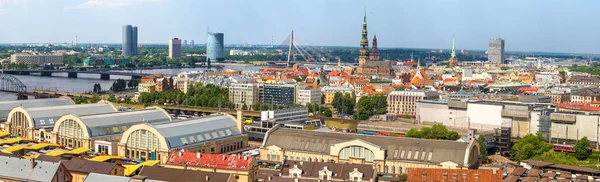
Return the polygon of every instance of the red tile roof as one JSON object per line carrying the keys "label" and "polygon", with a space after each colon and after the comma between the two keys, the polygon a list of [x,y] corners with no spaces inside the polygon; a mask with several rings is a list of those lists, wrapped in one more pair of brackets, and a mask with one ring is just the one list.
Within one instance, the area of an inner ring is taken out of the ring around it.
{"label": "red tile roof", "polygon": [[600,111],[600,107],[595,107],[588,104],[578,103],[559,103],[555,105],[560,108],[572,109],[586,111]]}
{"label": "red tile roof", "polygon": [[252,161],[252,157],[236,156],[231,156],[219,154],[211,154],[192,152],[186,152],[172,151],[169,156],[169,158],[165,165],[172,165],[183,166],[187,163],[187,167],[211,168],[232,170],[243,171],[247,171],[251,166]]}
{"label": "red tile roof", "polygon": [[538,88],[536,87],[521,87],[523,88],[519,88],[518,91],[525,92],[537,92],[538,90]]}
{"label": "red tile roof", "polygon": [[469,182],[502,182],[502,170],[494,170],[478,169],[474,170],[468,169],[444,169],[428,168],[430,169],[422,168],[410,168],[408,171],[408,177],[407,181],[446,181]]}

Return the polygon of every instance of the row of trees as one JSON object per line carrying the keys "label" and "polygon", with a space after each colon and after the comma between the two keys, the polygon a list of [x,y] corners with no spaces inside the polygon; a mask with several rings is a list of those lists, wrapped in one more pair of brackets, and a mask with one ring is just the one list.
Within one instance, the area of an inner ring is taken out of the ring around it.
{"label": "row of trees", "polygon": [[451,131],[447,129],[447,127],[441,124],[436,124],[431,127],[432,128],[426,127],[424,127],[420,130],[413,128],[410,129],[405,135],[405,137],[414,138],[432,139],[441,140],[456,140],[460,139],[460,135],[455,131]]}
{"label": "row of trees", "polygon": [[211,107],[232,108],[233,104],[229,100],[229,96],[228,89],[212,85],[193,84],[190,88],[186,94],[178,90],[170,92],[141,93],[138,101],[146,105],[157,104],[164,104],[187,105],[192,106]]}
{"label": "row of trees", "polygon": [[319,104],[313,104],[307,103],[306,106],[308,108],[308,112],[311,113],[313,113],[314,116],[319,116],[332,117],[333,115],[332,111],[329,108]]}
{"label": "row of trees", "polygon": [[[554,156],[550,153],[553,153],[552,145],[543,140],[543,136],[539,132],[534,135],[533,134],[529,134],[519,140],[520,141],[515,142],[511,149],[511,159],[519,161],[522,160],[529,159],[533,157],[539,157],[540,155],[543,160],[544,156],[549,157]],[[592,151],[590,147],[590,141],[587,137],[583,137],[583,138],[577,141],[574,147],[575,151],[573,155],[577,160],[586,160],[592,155]]]}

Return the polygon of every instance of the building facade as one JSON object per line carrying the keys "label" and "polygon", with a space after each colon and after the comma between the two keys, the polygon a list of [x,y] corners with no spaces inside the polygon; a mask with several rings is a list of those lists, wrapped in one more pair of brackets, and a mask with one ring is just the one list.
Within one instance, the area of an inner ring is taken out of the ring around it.
{"label": "building facade", "polygon": [[42,55],[22,54],[15,54],[11,55],[11,63],[20,64],[34,65],[39,66],[43,66],[47,64],[56,65],[63,65],[63,56],[61,55]]}
{"label": "building facade", "polygon": [[183,169],[219,173],[232,174],[238,182],[252,182],[256,181],[256,175],[259,167],[256,161],[253,157],[237,155],[239,156],[233,156],[217,154],[212,154],[193,152],[172,151],[166,164],[165,167],[170,168]]}
{"label": "building facade", "polygon": [[182,53],[181,40],[177,38],[174,38],[169,40],[169,58],[176,58],[181,57]]}
{"label": "building facade", "polygon": [[296,104],[302,105],[311,104],[321,104],[322,100],[321,90],[319,88],[315,88],[298,86],[297,89],[296,100]]}
{"label": "building facade", "polygon": [[479,144],[475,141],[470,143],[441,140],[431,140],[352,134],[346,133],[324,132],[275,128],[268,132],[260,149],[260,158],[263,162],[280,164],[284,161],[289,160],[312,162],[325,162],[359,164],[368,164],[373,166],[378,174],[388,174],[392,175],[406,173],[409,168],[443,168],[458,169],[477,168],[479,164]]}
{"label": "building facade", "polygon": [[505,58],[504,53],[505,43],[504,39],[498,38],[494,38],[489,40],[488,47],[488,62],[495,64],[505,64]]}
{"label": "building facade", "polygon": [[322,89],[324,101],[325,104],[331,104],[333,101],[335,94],[335,93],[339,92],[343,95],[349,94],[350,95],[354,98],[356,97],[354,90],[354,89],[346,87],[335,87],[327,86]]}
{"label": "building facade", "polygon": [[416,102],[420,100],[428,100],[439,99],[439,94],[437,91],[417,90],[409,90],[405,91],[394,91],[389,94],[387,98],[388,107],[388,114],[403,115],[416,115],[417,109]]}
{"label": "building facade", "polygon": [[259,97],[259,88],[257,84],[253,83],[234,83],[236,84],[232,84],[229,88],[229,97],[230,101],[235,105],[233,106],[237,109],[241,109],[242,108],[245,103],[248,109],[249,110],[255,110],[254,105],[258,104],[260,102]]}
{"label": "building facade", "polygon": [[221,33],[208,32],[207,35],[207,63],[209,66],[211,61],[213,62],[215,61],[220,62],[224,61],[224,35],[225,34]]}
{"label": "building facade", "polygon": [[228,152],[245,148],[248,146],[248,137],[243,133],[242,122],[242,114],[239,110],[237,119],[233,116],[225,114],[223,115],[215,115],[185,120],[151,123],[146,123],[134,125],[124,132],[118,144],[118,152],[120,156],[135,158],[139,158],[143,160],[160,160],[163,164],[167,162],[168,156],[171,151],[178,150],[216,154]]}
{"label": "building facade", "polygon": [[600,86],[600,77],[595,75],[573,75],[575,76],[571,76],[567,81],[568,84],[585,85],[593,85]]}
{"label": "building facade", "polygon": [[294,85],[264,85],[263,89],[262,90],[262,96],[263,96],[262,100],[262,104],[268,105],[277,106],[289,107],[294,105],[295,101],[296,90]]}
{"label": "building facade", "polygon": [[14,182],[25,181],[36,181],[59,182],[70,182],[74,180],[72,176],[64,165],[60,162],[52,162],[44,161],[28,160],[18,157],[0,156],[0,170],[0,177],[0,181]]}

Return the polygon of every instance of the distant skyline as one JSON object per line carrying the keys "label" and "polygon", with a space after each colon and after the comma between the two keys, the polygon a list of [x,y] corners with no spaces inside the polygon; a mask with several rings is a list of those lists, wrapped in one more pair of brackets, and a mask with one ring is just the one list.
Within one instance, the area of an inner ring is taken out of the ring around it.
{"label": "distant skyline", "polygon": [[600,26],[596,21],[596,7],[600,7],[600,1],[594,0],[567,1],[563,0],[512,0],[492,1],[470,0],[386,0],[376,1],[354,0],[256,0],[252,1],[240,0],[223,1],[191,0],[0,0],[0,43],[25,43],[72,42],[77,34],[79,44],[96,43],[121,43],[121,26],[127,24],[133,24],[139,27],[139,43],[167,44],[169,39],[176,37],[185,40],[195,40],[196,44],[205,44],[207,27],[214,32],[221,32],[225,34],[225,44],[270,44],[272,35],[276,45],[281,44],[293,28],[298,43],[305,45],[340,46],[359,47],[364,7],[367,6],[367,19],[370,41],[376,33],[380,47],[451,49],[452,36],[456,36],[456,49],[477,50],[486,50],[489,39],[498,36],[506,40],[506,51],[585,53],[600,53]]}

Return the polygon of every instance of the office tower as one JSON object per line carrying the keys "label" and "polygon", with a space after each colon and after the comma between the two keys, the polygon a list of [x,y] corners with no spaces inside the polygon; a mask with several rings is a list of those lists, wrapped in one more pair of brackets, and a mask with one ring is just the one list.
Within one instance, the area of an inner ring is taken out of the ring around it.
{"label": "office tower", "polygon": [[211,66],[210,65],[210,61],[217,61],[219,62],[224,61],[224,34],[222,33],[216,33],[208,32],[207,35],[207,65]]}
{"label": "office tower", "polygon": [[181,40],[177,38],[172,38],[174,39],[169,40],[169,58],[176,58],[181,57],[182,52],[181,48],[182,50]]}
{"label": "office tower", "polygon": [[124,56],[128,56],[137,55],[137,46],[138,42],[137,35],[138,35],[137,28],[130,25],[123,25],[122,30],[122,55]]}
{"label": "office tower", "polygon": [[138,53],[138,28],[137,26],[133,26],[132,29],[132,46],[131,48],[133,55],[137,55]]}
{"label": "office tower", "polygon": [[191,40],[191,48],[194,48],[195,46],[194,40]]}
{"label": "office tower", "polygon": [[488,62],[496,64],[505,64],[504,51],[505,42],[503,39],[499,38],[494,38],[489,40],[488,53]]}
{"label": "office tower", "polygon": [[133,43],[132,40],[132,26],[130,25],[124,25],[122,29],[122,55],[125,56],[129,56],[133,55],[131,48]]}
{"label": "office tower", "polygon": [[187,40],[183,40],[183,47],[186,48],[187,48]]}

